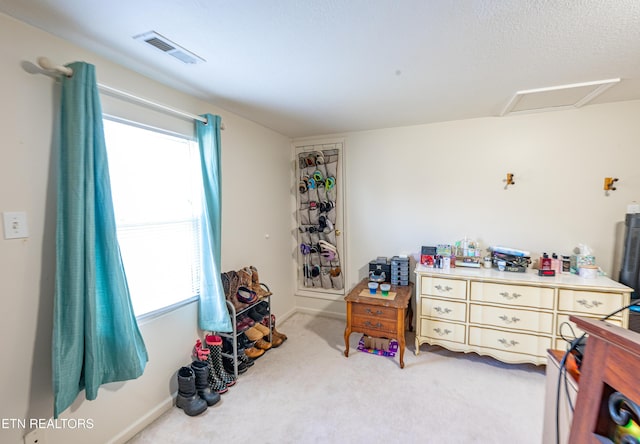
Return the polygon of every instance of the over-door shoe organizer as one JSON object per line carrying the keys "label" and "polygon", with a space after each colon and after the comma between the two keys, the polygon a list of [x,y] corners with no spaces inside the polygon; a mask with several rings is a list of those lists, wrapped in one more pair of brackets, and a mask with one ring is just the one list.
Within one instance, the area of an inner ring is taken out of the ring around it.
{"label": "over-door shoe organizer", "polygon": [[338,149],[321,150],[300,152],[297,157],[299,181],[298,186],[298,242],[300,249],[299,256],[299,268],[303,286],[307,288],[316,288],[342,290],[344,285],[340,259],[338,253],[335,227],[336,223],[336,208],[338,195],[338,165],[340,153]]}

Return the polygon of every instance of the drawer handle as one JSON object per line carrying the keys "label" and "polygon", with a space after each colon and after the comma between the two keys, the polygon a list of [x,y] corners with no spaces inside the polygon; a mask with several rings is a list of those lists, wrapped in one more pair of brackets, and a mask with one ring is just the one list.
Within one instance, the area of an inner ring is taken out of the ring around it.
{"label": "drawer handle", "polygon": [[452,312],[453,311],[449,308],[443,308],[439,306],[435,306],[437,307],[434,307],[434,311],[435,311],[440,314],[448,314]]}
{"label": "drawer handle", "polygon": [[520,319],[514,316],[510,317],[512,318],[507,317],[509,316],[503,315],[498,318],[500,319],[507,324],[511,324],[514,323],[514,324],[520,321]]}
{"label": "drawer handle", "polygon": [[582,300],[577,300],[577,303],[585,307],[586,308],[593,308],[603,304],[602,302],[595,300],[591,301],[591,305],[588,300],[580,299]]}
{"label": "drawer handle", "polygon": [[383,325],[379,322],[374,325],[370,321],[366,321],[365,323],[364,321],[364,325],[368,327],[381,328],[382,326]]}
{"label": "drawer handle", "polygon": [[522,295],[522,294],[515,293],[515,292],[510,295],[508,292],[502,292],[498,294],[509,300],[511,300],[516,299],[523,296]]}
{"label": "drawer handle", "polygon": [[453,287],[448,286],[444,286],[444,287],[438,284],[434,288],[440,291],[447,292],[453,290]]}
{"label": "drawer handle", "polygon": [[441,330],[438,326],[438,328],[435,328],[432,330],[440,336],[444,336],[448,335],[453,332],[452,331],[448,329]]}
{"label": "drawer handle", "polygon": [[500,343],[506,348],[514,347],[520,343],[518,341],[512,340],[508,341],[507,339],[502,338],[497,341]]}
{"label": "drawer handle", "polygon": [[[376,310],[375,313],[377,315],[382,315],[384,312],[381,310]],[[371,309],[367,308],[365,311],[369,314],[374,314],[374,313]]]}

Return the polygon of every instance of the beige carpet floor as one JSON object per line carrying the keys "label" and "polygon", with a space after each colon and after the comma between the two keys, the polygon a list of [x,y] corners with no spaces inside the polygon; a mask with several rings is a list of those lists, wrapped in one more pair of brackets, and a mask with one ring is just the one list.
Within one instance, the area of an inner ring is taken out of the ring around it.
{"label": "beige carpet floor", "polygon": [[408,332],[404,369],[399,369],[398,358],[383,357],[360,352],[356,348],[360,334],[351,334],[349,358],[343,357],[345,321],[297,313],[277,327],[290,338],[283,345],[266,353],[222,396],[222,400],[197,417],[189,417],[174,406],[128,443],[227,443],[279,444],[286,443],[495,443],[540,444],[542,437],[544,393],[544,366],[504,364],[491,358],[472,354],[454,353],[438,347],[422,345],[418,356],[414,355],[413,333]]}

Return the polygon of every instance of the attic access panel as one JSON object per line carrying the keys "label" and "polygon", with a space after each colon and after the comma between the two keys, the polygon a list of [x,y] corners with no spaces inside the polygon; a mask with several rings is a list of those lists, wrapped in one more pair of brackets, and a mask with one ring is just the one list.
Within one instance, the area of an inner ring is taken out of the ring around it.
{"label": "attic access panel", "polygon": [[578,108],[586,104],[609,88],[620,82],[620,78],[611,79],[550,87],[526,90],[516,92],[501,114],[501,116],[512,114],[517,114],[574,108]]}

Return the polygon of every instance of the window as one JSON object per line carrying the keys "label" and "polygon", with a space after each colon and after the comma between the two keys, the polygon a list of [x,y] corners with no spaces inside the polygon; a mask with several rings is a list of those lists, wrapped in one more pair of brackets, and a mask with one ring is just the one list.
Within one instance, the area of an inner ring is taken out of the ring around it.
{"label": "window", "polygon": [[118,239],[135,314],[139,316],[168,307],[199,295],[200,287],[200,228],[202,183],[197,143],[185,137],[111,120],[105,118],[104,126]]}

